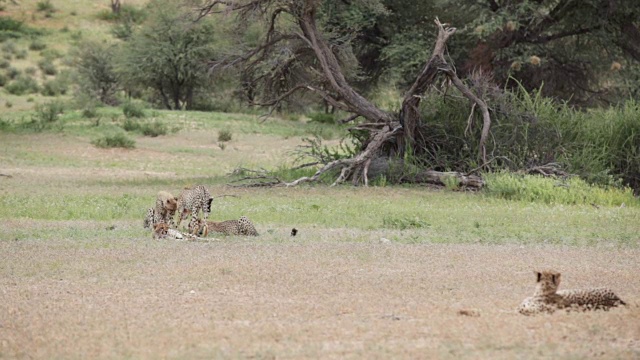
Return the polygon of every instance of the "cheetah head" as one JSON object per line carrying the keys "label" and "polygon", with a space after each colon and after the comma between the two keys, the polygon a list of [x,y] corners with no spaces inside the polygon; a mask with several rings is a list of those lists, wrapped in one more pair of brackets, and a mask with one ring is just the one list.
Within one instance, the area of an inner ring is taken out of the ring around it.
{"label": "cheetah head", "polygon": [[170,211],[175,211],[177,208],[178,197],[173,197],[164,200],[164,208]]}
{"label": "cheetah head", "polygon": [[550,295],[555,293],[558,289],[560,282],[561,274],[558,272],[550,270],[540,271],[534,271],[537,280],[536,289],[536,294],[541,295]]}
{"label": "cheetah head", "polygon": [[168,234],[169,227],[167,224],[163,223],[159,223],[154,226],[154,230],[153,237],[157,239],[161,238],[165,238]]}

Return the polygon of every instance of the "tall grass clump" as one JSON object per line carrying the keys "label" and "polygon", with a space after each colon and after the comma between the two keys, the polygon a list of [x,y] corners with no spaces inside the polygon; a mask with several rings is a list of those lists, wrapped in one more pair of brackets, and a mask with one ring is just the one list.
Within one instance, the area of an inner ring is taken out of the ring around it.
{"label": "tall grass clump", "polygon": [[608,206],[633,205],[640,205],[640,201],[634,197],[633,191],[629,188],[606,187],[589,183],[577,177],[572,177],[567,179],[544,177],[537,175],[526,175],[503,172],[483,174],[486,183],[485,194],[492,197],[530,202],[540,202],[550,204],[565,204],[569,205],[584,204]]}
{"label": "tall grass clump", "polygon": [[135,140],[128,137],[122,133],[118,133],[111,135],[105,135],[90,142],[95,146],[101,148],[124,148],[128,149],[135,148]]}
{"label": "tall grass clump", "polygon": [[630,100],[623,104],[606,109],[596,109],[577,114],[574,123],[575,139],[566,159],[573,171],[592,183],[615,184],[619,181],[640,193],[640,105],[634,100]]}

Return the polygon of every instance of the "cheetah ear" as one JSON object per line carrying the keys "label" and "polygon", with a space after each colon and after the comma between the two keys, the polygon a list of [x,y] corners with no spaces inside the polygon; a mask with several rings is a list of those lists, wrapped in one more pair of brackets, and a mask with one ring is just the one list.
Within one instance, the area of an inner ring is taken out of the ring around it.
{"label": "cheetah ear", "polygon": [[537,282],[540,282],[541,280],[541,274],[542,276],[541,272],[535,271],[533,272],[536,274],[537,278]]}

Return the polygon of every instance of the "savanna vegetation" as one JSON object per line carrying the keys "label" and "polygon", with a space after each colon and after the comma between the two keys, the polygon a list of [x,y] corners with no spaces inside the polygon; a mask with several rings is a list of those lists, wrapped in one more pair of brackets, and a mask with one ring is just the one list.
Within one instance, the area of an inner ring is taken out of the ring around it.
{"label": "savanna vegetation", "polygon": [[[537,1],[263,0],[112,0],[108,1],[0,0],[0,358],[286,357],[439,358],[633,358],[639,356],[639,249],[640,188],[639,7],[634,0]],[[212,236],[205,242],[153,241],[141,222],[160,189],[178,195],[184,187],[204,183],[215,197],[210,218],[217,221],[247,216],[257,224],[258,238]],[[548,268],[563,272],[561,288],[607,286],[630,305],[613,311],[524,317],[512,311],[534,288],[533,271]]]}

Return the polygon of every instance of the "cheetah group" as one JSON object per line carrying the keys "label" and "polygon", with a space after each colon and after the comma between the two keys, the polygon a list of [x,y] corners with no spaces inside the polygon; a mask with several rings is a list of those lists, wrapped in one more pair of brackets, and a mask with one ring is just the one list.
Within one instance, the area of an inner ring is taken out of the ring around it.
{"label": "cheetah group", "polygon": [[[253,223],[244,215],[240,219],[217,222],[207,221],[210,214],[213,198],[207,188],[202,185],[184,188],[179,197],[175,197],[167,191],[158,191],[155,206],[147,209],[143,224],[144,228],[150,228],[154,239],[172,238],[178,240],[194,240],[206,238],[210,231],[230,235],[258,236],[258,234]],[[191,215],[185,232],[179,230],[180,223]],[[173,220],[177,212],[178,218],[177,223]]]}

